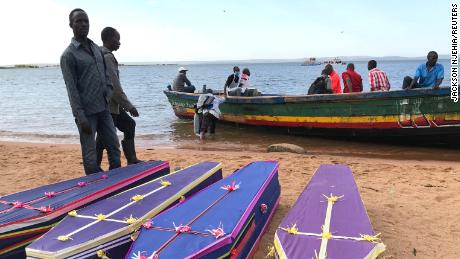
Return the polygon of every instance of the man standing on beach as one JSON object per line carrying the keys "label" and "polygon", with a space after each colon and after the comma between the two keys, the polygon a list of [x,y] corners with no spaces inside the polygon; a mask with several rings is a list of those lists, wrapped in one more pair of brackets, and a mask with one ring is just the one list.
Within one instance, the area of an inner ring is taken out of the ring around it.
{"label": "man standing on beach", "polygon": [[[143,162],[137,158],[135,150],[135,142],[134,142],[136,122],[127,114],[126,110],[134,117],[138,117],[139,115],[138,111],[129,100],[122,88],[119,78],[118,62],[112,52],[118,50],[120,46],[120,35],[118,31],[111,27],[105,27],[101,33],[101,38],[103,42],[101,49],[104,56],[107,72],[113,86],[113,94],[110,103],[110,111],[115,126],[124,133],[124,138],[121,142],[123,151],[129,165]],[[100,167],[104,148],[104,144],[98,134],[96,141],[98,164]]]}
{"label": "man standing on beach", "polygon": [[110,169],[120,167],[120,153],[118,139],[108,105],[112,92],[112,86],[106,71],[104,59],[99,48],[94,42],[87,38],[89,30],[89,20],[85,11],[81,9],[73,9],[69,15],[69,24],[73,31],[74,36],[71,42],[62,55],[60,63],[63,76],[65,82],[70,103],[77,127],[79,131],[82,154],[84,168],[86,175],[102,171],[97,162],[95,134],[97,133],[103,140],[108,151]]}

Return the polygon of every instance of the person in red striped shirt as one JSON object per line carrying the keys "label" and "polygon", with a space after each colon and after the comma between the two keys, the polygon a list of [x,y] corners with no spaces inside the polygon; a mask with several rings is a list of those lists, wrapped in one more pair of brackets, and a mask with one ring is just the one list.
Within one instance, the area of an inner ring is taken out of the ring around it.
{"label": "person in red striped shirt", "polygon": [[390,89],[390,83],[387,74],[383,71],[378,69],[377,66],[377,62],[374,60],[370,60],[368,63],[369,76],[370,90],[373,91],[389,91]]}

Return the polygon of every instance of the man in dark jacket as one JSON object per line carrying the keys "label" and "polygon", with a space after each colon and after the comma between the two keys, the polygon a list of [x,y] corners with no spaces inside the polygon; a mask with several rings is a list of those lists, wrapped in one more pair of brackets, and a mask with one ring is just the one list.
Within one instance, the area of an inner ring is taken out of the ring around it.
{"label": "man in dark jacket", "polygon": [[311,85],[308,91],[308,95],[319,94],[329,94],[333,93],[331,87],[331,81],[325,70],[323,70],[321,76],[315,79],[315,80]]}
{"label": "man in dark jacket", "polygon": [[[135,164],[141,162],[136,156],[134,139],[136,122],[127,114],[126,110],[134,117],[138,117],[139,115],[138,111],[129,100],[122,88],[119,78],[118,62],[112,52],[118,50],[120,46],[120,35],[118,31],[111,27],[105,27],[101,33],[101,38],[103,42],[103,46],[101,48],[102,53],[103,53],[107,71],[113,86],[113,94],[110,103],[110,110],[115,126],[124,133],[124,139],[121,141],[124,154],[128,164]],[[98,134],[97,143],[97,153],[99,166],[101,164],[104,147],[104,143]]]}
{"label": "man in dark jacket", "polygon": [[181,67],[178,69],[178,73],[175,79],[174,79],[172,88],[174,91],[183,92],[192,93],[195,91],[195,87],[191,84],[190,80],[187,78],[186,73],[189,70],[185,69],[187,68]]}
{"label": "man in dark jacket", "polygon": [[234,96],[241,95],[241,88],[238,87],[239,82],[240,78],[239,76],[240,72],[240,68],[238,66],[234,66],[233,69],[233,74],[229,75],[227,79],[224,87],[224,91],[225,95],[229,95]]}
{"label": "man in dark jacket", "polygon": [[84,170],[86,174],[92,174],[102,170],[97,164],[96,145],[95,136],[96,132],[102,137],[108,152],[110,169],[120,167],[120,153],[118,139],[112,118],[110,114],[108,103],[111,97],[113,87],[111,82],[108,77],[104,63],[104,59],[98,46],[87,37],[89,30],[89,20],[85,11],[81,9],[73,9],[69,15],[69,24],[73,31],[74,36],[70,44],[61,56],[60,64],[74,118],[79,131]]}

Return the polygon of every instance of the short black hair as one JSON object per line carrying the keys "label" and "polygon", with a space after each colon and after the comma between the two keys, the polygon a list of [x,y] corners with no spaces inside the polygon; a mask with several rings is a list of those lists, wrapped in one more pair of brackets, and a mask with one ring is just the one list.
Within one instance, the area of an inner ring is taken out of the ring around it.
{"label": "short black hair", "polygon": [[377,62],[374,60],[370,60],[368,63],[369,66],[373,68],[376,68],[377,66]]}
{"label": "short black hair", "polygon": [[76,8],[72,10],[69,15],[69,23],[72,23],[72,17],[74,13],[80,11],[86,13],[83,9],[79,8]]}
{"label": "short black hair", "polygon": [[349,63],[347,66],[347,69],[351,69],[354,70],[355,68],[354,64],[353,63]]}
{"label": "short black hair", "polygon": [[234,66],[233,69],[234,72],[239,71],[240,71],[240,68],[238,66]]}
{"label": "short black hair", "polygon": [[432,54],[436,55],[437,58],[438,56],[438,55],[436,51],[430,51],[427,55],[427,57],[431,55]]}
{"label": "short black hair", "polygon": [[101,40],[104,42],[108,41],[110,39],[116,35],[117,30],[111,27],[106,27],[102,30],[101,35]]}
{"label": "short black hair", "polygon": [[250,76],[250,72],[248,68],[244,68],[242,72],[242,73],[247,75]]}

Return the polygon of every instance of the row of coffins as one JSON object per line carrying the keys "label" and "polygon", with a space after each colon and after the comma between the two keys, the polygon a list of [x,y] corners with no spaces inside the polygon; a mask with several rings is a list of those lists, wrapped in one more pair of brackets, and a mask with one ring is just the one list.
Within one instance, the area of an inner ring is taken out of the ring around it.
{"label": "row of coffins", "polygon": [[[0,257],[21,258],[25,256],[23,247],[32,242],[26,249],[28,258],[118,258],[141,259],[170,258],[251,258],[257,249],[259,242],[278,206],[280,195],[280,185],[278,179],[278,161],[260,161],[251,163],[222,179],[221,163],[211,162],[200,163],[169,174],[169,163],[161,161],[151,161],[114,170],[2,197],[0,219],[5,235],[0,235]],[[321,165],[293,207],[276,230],[273,250],[268,254],[280,258],[376,258],[385,248],[373,230],[349,167],[336,165]],[[41,211],[33,208],[53,208]]]}
{"label": "row of coffins", "polygon": [[96,201],[164,175],[169,174],[169,163],[162,161],[150,161],[147,162],[123,168],[119,168],[106,173],[102,172],[25,191],[1,197],[0,200],[0,257],[7,258],[20,258],[25,256],[24,251],[24,247],[47,231],[52,227],[69,212],[80,207]]}

